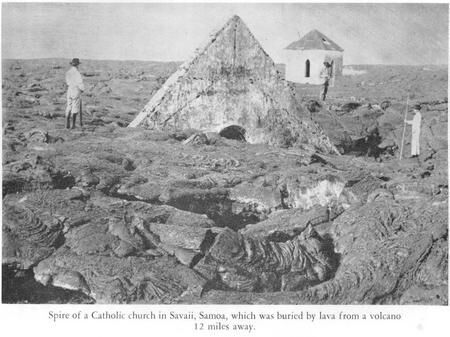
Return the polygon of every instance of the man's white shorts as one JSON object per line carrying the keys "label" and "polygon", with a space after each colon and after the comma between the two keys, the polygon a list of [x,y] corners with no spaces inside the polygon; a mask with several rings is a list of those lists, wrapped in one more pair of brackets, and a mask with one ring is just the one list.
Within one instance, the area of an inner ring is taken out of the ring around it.
{"label": "man's white shorts", "polygon": [[80,96],[74,97],[69,97],[68,95],[67,100],[67,105],[65,114],[66,114],[67,117],[70,113],[72,115],[77,114],[80,112],[81,108],[81,98]]}

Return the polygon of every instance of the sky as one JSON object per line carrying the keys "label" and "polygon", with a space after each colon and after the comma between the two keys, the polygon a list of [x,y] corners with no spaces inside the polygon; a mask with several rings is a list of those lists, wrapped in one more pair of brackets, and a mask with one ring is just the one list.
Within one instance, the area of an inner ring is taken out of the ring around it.
{"label": "sky", "polygon": [[283,63],[284,47],[313,29],[318,29],[344,49],[344,64],[448,64],[448,31],[449,9],[447,4],[312,4],[290,3],[286,4],[230,3],[226,4],[198,3],[165,4],[151,3],[130,4],[118,3],[2,3],[2,58],[16,58],[20,59],[57,57],[68,58],[118,60],[181,61],[189,58],[198,46],[202,44],[214,30],[220,28],[234,13],[241,17],[264,48],[277,63]]}

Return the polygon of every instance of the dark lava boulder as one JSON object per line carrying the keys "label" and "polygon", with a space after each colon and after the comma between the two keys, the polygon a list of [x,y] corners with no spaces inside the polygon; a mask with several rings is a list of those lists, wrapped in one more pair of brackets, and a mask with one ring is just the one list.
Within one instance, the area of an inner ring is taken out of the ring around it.
{"label": "dark lava boulder", "polygon": [[209,279],[214,284],[209,287],[214,287],[249,292],[265,292],[299,290],[324,281],[330,277],[335,267],[333,253],[326,241],[309,226],[300,234],[284,242],[273,242],[266,239],[260,239],[248,237],[227,228],[219,234],[205,257],[195,266],[196,270]]}

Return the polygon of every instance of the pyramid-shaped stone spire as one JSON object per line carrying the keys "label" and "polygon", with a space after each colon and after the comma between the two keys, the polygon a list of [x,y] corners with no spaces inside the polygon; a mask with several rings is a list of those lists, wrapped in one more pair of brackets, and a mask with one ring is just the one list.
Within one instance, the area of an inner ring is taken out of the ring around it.
{"label": "pyramid-shaped stone spire", "polygon": [[276,69],[274,62],[261,46],[240,17],[234,15],[220,30],[210,36],[205,46],[198,48],[193,58],[185,62],[164,84],[129,126],[169,130],[192,129],[217,132],[234,125],[244,129],[246,140],[251,143],[266,143],[274,145],[294,145],[300,143],[308,144],[324,152],[334,151],[334,147],[320,129],[299,106],[292,90],[282,78]]}

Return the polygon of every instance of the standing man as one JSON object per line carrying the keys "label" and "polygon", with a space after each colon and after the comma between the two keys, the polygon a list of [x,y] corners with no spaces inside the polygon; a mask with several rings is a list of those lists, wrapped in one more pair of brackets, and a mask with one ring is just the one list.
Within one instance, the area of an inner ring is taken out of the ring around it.
{"label": "standing man", "polygon": [[322,101],[325,101],[329,85],[329,82],[331,78],[331,64],[327,62],[323,62],[324,66],[322,69],[320,73],[320,77],[323,81],[321,95],[320,94]]}
{"label": "standing man", "polygon": [[420,153],[420,139],[421,119],[422,119],[420,110],[421,108],[422,107],[418,104],[414,106],[414,115],[413,119],[409,121],[405,119],[405,123],[406,123],[412,126],[412,130],[411,151],[411,157],[416,157],[421,154]]}
{"label": "standing man", "polygon": [[79,73],[78,68],[80,62],[78,58],[74,58],[70,63],[71,67],[66,73],[65,79],[68,87],[67,96],[67,105],[65,113],[66,119],[66,128],[69,129],[70,127],[70,120],[72,116],[72,129],[75,128],[76,117],[79,112],[80,117],[80,127],[83,127],[82,120],[82,108],[81,93],[85,90],[81,74]]}

